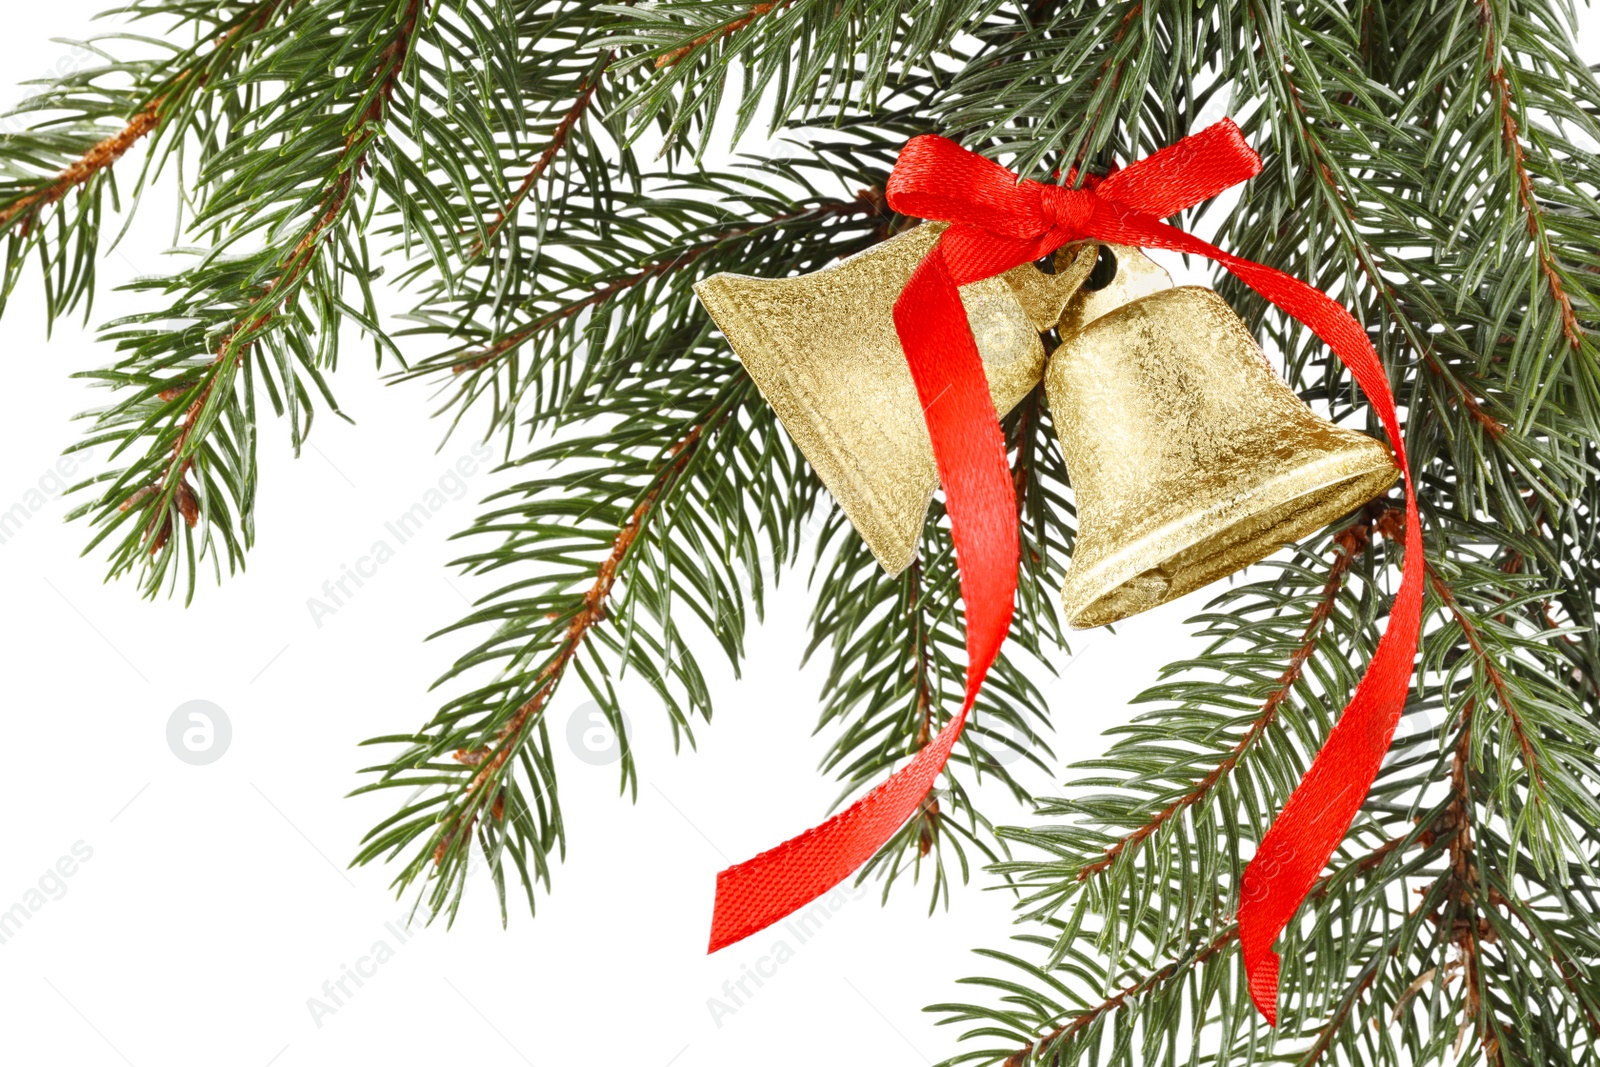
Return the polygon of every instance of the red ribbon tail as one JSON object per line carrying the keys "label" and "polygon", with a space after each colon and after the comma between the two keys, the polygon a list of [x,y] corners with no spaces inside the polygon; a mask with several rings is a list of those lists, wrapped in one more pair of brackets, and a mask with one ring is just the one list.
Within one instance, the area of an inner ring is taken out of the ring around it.
{"label": "red ribbon tail", "polygon": [[818,826],[718,875],[709,953],[766,928],[836,886],[875,854],[915,812],[943,769],[1010,626],[1014,604],[1018,550],[1014,494],[1004,444],[982,364],[959,294],[939,245],[921,263],[896,304],[896,326],[922,405],[946,498],[966,614],[968,663],[966,696],[959,714],[899,772],[842,812]]}
{"label": "red ribbon tail", "polygon": [[1270,945],[1290,923],[1357,816],[1378,775],[1410,691],[1420,633],[1425,562],[1415,484],[1409,466],[1395,401],[1382,363],[1363,330],[1345,308],[1308,284],[1265,266],[1229,255],[1185,235],[1181,243],[1218,261],[1272,303],[1312,329],[1338,355],[1362,389],[1394,445],[1397,463],[1405,481],[1404,559],[1400,585],[1379,643],[1360,683],[1305,774],[1260,843],[1241,880],[1239,918],[1241,946],[1252,998],[1261,1012],[1275,1026],[1279,962]]}
{"label": "red ribbon tail", "polygon": [[834,888],[870,858],[915,811],[937,779],[962,728],[966,715],[965,708],[907,765],[845,811],[792,839],[719,873],[708,953],[714,953],[770,926]]}
{"label": "red ribbon tail", "polygon": [[1277,1023],[1277,1009],[1276,1005],[1280,959],[1278,955],[1269,948],[1253,964],[1247,960],[1245,964],[1252,1001],[1269,1025],[1275,1028]]}

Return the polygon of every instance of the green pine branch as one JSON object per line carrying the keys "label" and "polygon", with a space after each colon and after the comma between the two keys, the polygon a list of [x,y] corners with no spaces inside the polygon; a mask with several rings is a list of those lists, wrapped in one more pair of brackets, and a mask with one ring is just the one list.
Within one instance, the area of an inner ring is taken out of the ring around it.
{"label": "green pine branch", "polygon": [[[635,111],[634,131],[659,124],[669,141],[692,143],[702,152],[712,134],[715,118],[725,107],[733,113],[735,142],[763,114],[772,133],[791,120],[823,119],[816,125],[825,126],[835,117],[888,100],[907,71],[933,72],[933,58],[957,51],[965,35],[982,28],[1006,5],[1004,0],[845,0],[786,0],[776,3],[748,3],[743,0],[667,0],[651,4],[608,7],[617,14],[616,41],[627,67],[653,71],[619,106]],[[743,70],[742,82],[730,93],[728,78],[735,68]]]}
{"label": "green pine branch", "polygon": [[[97,528],[89,548],[110,541],[112,575],[138,570],[147,595],[182,583],[191,598],[200,561],[239,567],[253,538],[256,488],[256,391],[265,390],[276,412],[289,415],[296,447],[310,428],[313,389],[335,409],[322,374],[336,364],[339,325],[347,316],[376,331],[376,313],[345,304],[343,276],[373,274],[351,221],[358,217],[360,174],[369,163],[416,44],[424,0],[375,0],[363,11],[350,11],[349,56],[320,69],[288,26],[279,28],[269,54],[242,77],[282,89],[240,120],[243,131],[210,160],[199,181],[213,191],[192,228],[216,241],[197,266],[172,277],[135,282],[134,289],[171,298],[167,306],[113,323],[108,336],[124,355],[113,367],[84,374],[123,396],[93,416],[93,429],[80,447],[111,446],[111,455],[126,464],[84,482],[96,495],[74,512]],[[266,238],[259,248],[240,255],[230,250],[247,233]],[[269,201],[243,179],[248,176],[273,191]]]}
{"label": "green pine branch", "polygon": [[[132,187],[134,200],[162,161],[193,135],[202,161],[224,144],[239,103],[227,91],[234,71],[252,59],[269,30],[297,0],[259,0],[253,3],[171,4],[140,0],[116,12],[132,20],[163,18],[168,40],[192,36],[196,43],[184,48],[129,32],[77,44],[76,49],[97,62],[48,82],[4,118],[29,124],[0,136],[0,232],[6,236],[6,258],[0,277],[0,314],[30,257],[37,257],[45,290],[45,314],[50,322],[81,305],[90,313],[108,195],[114,212],[118,203],[113,168],[129,151],[144,143],[147,163]],[[107,48],[147,53],[152,45],[161,47],[157,54],[118,59]]]}
{"label": "green pine branch", "polygon": [[[489,630],[440,682],[476,677],[476,687],[448,701],[433,720],[416,734],[371,741],[405,746],[361,791],[406,789],[422,795],[369,833],[357,863],[405,857],[395,884],[424,886],[432,913],[457,911],[475,832],[504,905],[508,852],[532,907],[535,883],[549,881],[550,854],[565,845],[546,714],[560,684],[574,676],[604,713],[622,742],[621,785],[626,792],[638,784],[616,682],[632,671],[661,699],[677,738],[693,742],[693,718],[710,716],[712,707],[696,648],[713,641],[737,668],[750,608],[759,609],[767,559],[787,554],[819,486],[804,475],[750,381],[696,330],[678,332],[679,358],[650,373],[670,377],[680,402],[663,410],[642,389],[620,394],[581,414],[596,430],[529,453],[516,466],[552,470],[496,495],[468,533],[487,545],[459,561],[468,573],[503,574],[505,583],[455,626]],[[686,612],[694,622],[686,634],[677,619]]]}

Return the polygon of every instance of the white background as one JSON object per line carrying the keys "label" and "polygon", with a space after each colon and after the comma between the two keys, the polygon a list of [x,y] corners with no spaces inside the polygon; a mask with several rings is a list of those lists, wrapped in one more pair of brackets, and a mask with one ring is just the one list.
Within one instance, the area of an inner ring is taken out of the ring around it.
{"label": "white background", "polygon": [[[498,477],[482,472],[338,611],[317,624],[306,606],[470,449],[465,438],[441,444],[424,384],[384,385],[362,346],[350,344],[333,386],[356,427],[323,416],[298,462],[280,422],[263,426],[259,538],[245,574],[200,589],[194,606],[140,600],[131,581],[102,585],[103,557],[79,558],[87,527],[68,525],[50,472],[79,429],[71,417],[103,400],[71,373],[106,364],[113,354],[76,321],[45,335],[36,277],[28,275],[0,328],[5,388],[0,417],[0,513],[22,502],[32,517],[0,547],[0,596],[5,604],[6,846],[0,850],[0,908],[45,901],[0,947],[1,1054],[10,1062],[94,1065],[441,1063],[457,1057],[485,1064],[636,1063],[647,1067],[834,1062],[916,1067],[951,1055],[957,1035],[921,1008],[960,995],[955,979],[992,970],[969,950],[1002,945],[1012,923],[1007,901],[982,874],[930,918],[923,888],[902,886],[884,909],[872,891],[848,902],[805,944],[776,930],[706,957],[714,873],[821,819],[836,787],[814,771],[829,739],[812,736],[820,671],[796,667],[810,601],[797,575],[773,597],[741,680],[715,673],[716,721],[697,730],[698,749],[674,756],[665,717],[648,696],[629,705],[642,777],[637,804],[617,796],[616,768],[587,766],[557,744],[570,850],[534,920],[513,900],[510,929],[502,929],[486,879],[475,880],[455,929],[419,928],[403,943],[387,928],[407,911],[387,887],[390,868],[345,869],[363,832],[391,811],[396,797],[343,799],[373,755],[358,740],[416,727],[437,707],[427,688],[464,645],[422,637],[458,616],[480,589],[446,569],[448,543]],[[1183,624],[1203,593],[1077,640],[1070,670],[1046,684],[1061,761],[1098,755],[1102,731],[1131,715],[1127,702],[1191,641]],[[0,105],[23,97],[16,83],[72,61],[70,47],[49,39],[82,35],[106,0],[63,0],[49,5],[8,3],[0,53]],[[171,189],[161,189],[130,236],[105,258],[94,324],[134,308],[115,283],[169,269]],[[180,763],[165,743],[168,716],[190,699],[215,701],[232,720],[231,748],[208,767]],[[382,940],[394,954],[319,1018],[308,1006]],[[786,939],[794,955],[738,1005],[723,990]],[[571,684],[548,710],[558,739],[584,695]],[[1001,823],[1028,817],[994,794],[987,812]],[[93,853],[64,879],[47,876],[73,850]],[[711,997],[736,1009],[713,1019]]]}

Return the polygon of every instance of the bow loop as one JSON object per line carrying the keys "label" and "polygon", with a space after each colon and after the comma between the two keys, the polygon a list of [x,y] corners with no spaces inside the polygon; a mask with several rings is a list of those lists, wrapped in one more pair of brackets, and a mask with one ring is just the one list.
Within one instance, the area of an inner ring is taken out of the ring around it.
{"label": "bow loop", "polygon": [[1005,167],[938,135],[919,135],[905,145],[886,185],[887,202],[893,210],[912,217],[970,225],[998,239],[1037,241],[1059,230],[1062,238],[1039,254],[1084,237],[1096,204],[1111,209],[1107,217],[1141,213],[1161,220],[1194,206],[1260,173],[1262,163],[1235,123],[1227,119],[1100,178],[1092,175],[1081,188],[1072,188],[1077,171],[1069,169],[1067,180],[1058,186],[1021,178]]}
{"label": "bow loop", "polygon": [[1022,239],[1035,238],[1048,228],[1040,203],[1041,182],[1019,180],[1015,173],[945,138],[930,134],[913,138],[903,150],[886,184],[886,201],[895,212],[917,218],[970,224],[999,237]]}

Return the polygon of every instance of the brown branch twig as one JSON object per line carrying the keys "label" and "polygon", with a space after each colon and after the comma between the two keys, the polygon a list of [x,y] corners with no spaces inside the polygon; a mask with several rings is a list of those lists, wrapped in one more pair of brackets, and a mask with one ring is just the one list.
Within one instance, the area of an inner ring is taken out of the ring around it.
{"label": "brown branch twig", "polygon": [[1543,792],[1543,782],[1532,741],[1511,694],[1503,672],[1484,647],[1479,629],[1462,607],[1453,592],[1430,563],[1426,566],[1430,584],[1460,626],[1468,646],[1482,667],[1510,723],[1532,781],[1538,791]]}
{"label": "brown branch twig", "polygon": [[918,557],[907,567],[908,613],[912,618],[913,649],[913,666],[916,671],[916,708],[919,718],[919,728],[914,742],[918,749],[926,745],[932,736],[934,721],[934,701],[929,679],[930,670],[925,635],[923,630],[921,606],[922,562]]}
{"label": "brown branch twig", "polygon": [[[110,168],[138,142],[157,128],[163,120],[162,110],[167,98],[163,96],[152,99],[134,115],[123,128],[100,141],[41,188],[20,198],[0,211],[0,233],[20,223],[23,236],[31,230],[38,209],[58,202],[74,189],[85,184],[98,174]],[[263,27],[284,0],[268,0],[261,7],[257,18],[244,18],[230,30],[216,39],[213,55],[249,26]],[[195,68],[191,67],[177,73],[169,83],[175,85],[189,77]]]}
{"label": "brown branch twig", "polygon": [[671,50],[657,57],[655,63],[657,70],[673,66],[701,46],[732,35],[749,26],[759,18],[770,13],[777,8],[789,6],[792,0],[783,0],[783,3],[765,2],[752,4],[746,15],[719,28],[698,37],[687,44]]}
{"label": "brown branch twig", "polygon": [[1376,980],[1380,970],[1380,962],[1393,957],[1401,947],[1401,942],[1396,938],[1385,953],[1370,960],[1366,974],[1353,986],[1346,990],[1339,1007],[1321,1030],[1317,1040],[1303,1055],[1295,1067],[1312,1067],[1332,1046],[1338,1032],[1364,994]]}
{"label": "brown branch twig", "polygon": [[1381,515],[1370,508],[1358,522],[1339,534],[1336,539],[1337,552],[1319,601],[1312,613],[1299,645],[1247,731],[1228,754],[1188,792],[1159,811],[1141,826],[1106,848],[1102,856],[1079,870],[1076,881],[1082,882],[1110,868],[1124,852],[1137,847],[1178,814],[1203,800],[1235,768],[1245,752],[1262,736],[1277,716],[1279,709],[1301,677],[1305,665],[1316,648],[1323,626],[1331,616],[1347,574],[1356,557],[1365,547]]}
{"label": "brown branch twig", "polygon": [[1488,77],[1497,101],[1503,143],[1511,159],[1515,176],[1518,202],[1525,214],[1527,231],[1533,242],[1541,269],[1552,297],[1560,310],[1563,333],[1573,351],[1581,348],[1582,332],[1575,312],[1557,271],[1543,221],[1543,209],[1538,205],[1520,136],[1520,129],[1515,115],[1511,88],[1504,64],[1500,59],[1500,43],[1496,35],[1494,14],[1488,0],[1479,0],[1479,12],[1485,40],[1484,60],[1493,67]]}
{"label": "brown branch twig", "polygon": [[[1098,92],[1109,76],[1108,94],[1115,91],[1120,82],[1127,64],[1126,59],[1116,59],[1115,49],[1121,44],[1134,20],[1143,13],[1143,0],[1135,0],[1128,7],[1114,35],[1106,56],[1091,88],[1091,95]],[[1103,101],[1091,115],[1085,115],[1085,130],[1081,146],[1075,159],[1069,165],[1064,159],[1064,152],[1058,157],[1057,171],[1064,173],[1074,169],[1084,169],[1087,151],[1104,117]],[[1024,37],[1025,32],[1012,39]],[[1033,17],[1030,13],[1030,23]]]}
{"label": "brown branch twig", "polygon": [[[1360,997],[1374,983],[1379,970],[1375,959],[1370,970],[1347,994],[1341,1007],[1323,1028],[1316,1043],[1304,1054],[1296,1067],[1310,1067],[1330,1048],[1338,1030]],[[1373,870],[1391,853],[1404,843],[1407,838],[1397,838],[1387,842],[1352,864],[1350,869],[1363,873]],[[1307,895],[1308,900],[1319,899],[1327,895],[1332,887],[1332,874],[1321,878]],[[1432,841],[1424,834],[1416,839],[1425,849]],[[1402,945],[1397,938],[1387,953],[1391,957]]]}
{"label": "brown branch twig", "polygon": [[591,104],[600,82],[613,60],[616,53],[608,51],[589,77],[580,85],[574,101],[552,132],[551,139],[532,166],[519,187],[489,228],[485,237],[476,244],[469,257],[474,259],[483,253],[495,240],[503,227],[530,192],[539,178],[567,144],[571,133]]}
{"label": "brown branch twig", "polygon": [[1469,699],[1463,708],[1463,721],[1452,762],[1451,781],[1452,800],[1448,812],[1452,831],[1448,845],[1450,861],[1448,880],[1456,890],[1457,903],[1461,910],[1452,923],[1452,934],[1463,968],[1463,983],[1470,1023],[1476,1024],[1487,1062],[1495,1064],[1500,1062],[1498,1039],[1485,1024],[1480,986],[1482,978],[1478,963],[1478,941],[1485,932],[1492,941],[1495,932],[1478,914],[1476,900],[1479,878],[1473,854],[1470,813],[1470,790],[1468,778],[1473,701]]}
{"label": "brown branch twig", "polygon": [[[921,606],[923,568],[919,557],[907,567],[908,613],[912,618],[912,666],[916,674],[915,709],[918,721],[918,730],[914,743],[918,751],[930,741],[934,730],[936,707],[930,681],[930,667]],[[932,849],[940,812],[938,798],[930,791],[919,806],[918,817],[921,824],[918,834],[919,855],[927,856]]]}
{"label": "brown branch twig", "polygon": [[[1445,892],[1441,904],[1454,904],[1459,911],[1452,917],[1449,936],[1459,955],[1453,963],[1461,970],[1468,1019],[1464,1021],[1457,1038],[1457,1047],[1469,1027],[1476,1026],[1487,1064],[1502,1063],[1498,1038],[1486,1023],[1481,993],[1482,976],[1478,963],[1480,942],[1494,942],[1498,936],[1492,925],[1479,913],[1478,900],[1481,884],[1475,858],[1471,824],[1470,772],[1471,741],[1477,707],[1476,698],[1469,698],[1463,705],[1461,723],[1453,754],[1450,777],[1450,799],[1437,832],[1431,828],[1425,839],[1427,844],[1446,837],[1449,863],[1440,880]],[[1443,598],[1449,594],[1435,575],[1435,587]],[[1505,902],[1491,886],[1490,899]]]}
{"label": "brown branch twig", "polygon": [[131,119],[123,129],[100,141],[64,170],[45,187],[22,197],[0,212],[0,231],[9,230],[19,222],[22,235],[28,234],[38,209],[58,202],[75,188],[88,182],[96,175],[110,167],[138,142],[160,124],[163,98],[155,98]]}
{"label": "brown branch twig", "polygon": [[[1127,1001],[1139,996],[1172,977],[1184,963],[1175,960],[1140,980],[1129,985],[1105,1000],[1073,1016],[1070,1021],[1041,1036],[1006,1058],[1001,1067],[1023,1067],[1032,1052],[1049,1044],[1067,1041],[1089,1027],[1100,1018],[1123,1007]],[[1190,965],[1202,963],[1233,942],[1238,936],[1237,926],[1232,924],[1188,959]]]}
{"label": "brown branch twig", "polygon": [[[697,424],[667,451],[668,463],[619,528],[609,553],[598,565],[594,579],[569,623],[556,652],[536,678],[532,695],[522,703],[496,735],[497,746],[454,752],[454,760],[479,769],[461,793],[468,809],[464,829],[470,834],[485,783],[495,776],[515,751],[527,726],[539,715],[593,626],[605,619],[620,566],[631,549],[665,486],[683,470],[704,436],[705,424]],[[435,865],[440,864],[458,835],[453,828],[441,838],[434,852]]]}

